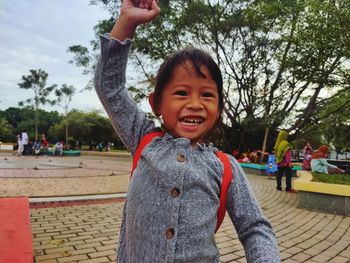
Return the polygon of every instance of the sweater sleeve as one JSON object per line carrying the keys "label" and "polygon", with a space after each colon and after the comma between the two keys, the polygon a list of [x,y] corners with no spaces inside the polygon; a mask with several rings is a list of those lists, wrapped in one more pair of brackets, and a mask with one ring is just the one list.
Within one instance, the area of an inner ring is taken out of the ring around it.
{"label": "sweater sleeve", "polygon": [[328,163],[326,159],[322,158],[321,160],[320,158],[320,162],[326,167],[330,168],[337,169],[338,167],[329,163]]}
{"label": "sweater sleeve", "polygon": [[231,161],[233,170],[233,178],[229,187],[227,198],[227,210],[238,234],[238,236],[245,250],[247,262],[258,262],[275,263],[280,262],[280,258],[278,250],[277,241],[271,225],[264,216],[259,206],[248,181],[244,172],[236,160],[231,157]]}
{"label": "sweater sleeve", "polygon": [[128,40],[121,42],[118,40],[110,38],[108,34],[101,36],[101,52],[95,72],[94,85],[97,93],[105,109],[111,120],[113,126],[126,147],[134,154],[141,138],[147,133],[151,131],[155,128],[153,121],[149,120],[144,112],[139,110],[135,102],[129,95],[125,86],[126,82],[126,68],[128,56],[132,41]]}

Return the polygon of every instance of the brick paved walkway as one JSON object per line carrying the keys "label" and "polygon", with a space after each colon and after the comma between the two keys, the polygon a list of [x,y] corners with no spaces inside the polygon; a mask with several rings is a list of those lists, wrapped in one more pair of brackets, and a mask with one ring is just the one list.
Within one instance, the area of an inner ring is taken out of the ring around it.
{"label": "brick paved walkway", "polygon": [[[78,262],[99,263],[115,261],[118,236],[124,199],[109,199],[107,200],[76,202],[61,202],[41,204],[33,203],[30,211],[33,234],[33,243],[35,262],[49,263]],[[102,157],[91,156],[73,157],[44,157],[37,159],[33,157],[14,157],[0,153],[0,196],[10,196],[23,195],[49,197],[47,196],[83,195],[124,192],[127,188],[130,166],[130,158]],[[275,191],[275,181],[269,180],[262,176],[248,175],[250,181],[257,198],[265,214],[272,224],[278,239],[282,262],[350,262],[350,217],[341,216],[310,211],[296,208],[298,195]],[[216,236],[222,262],[246,262],[244,251],[228,218],[227,217]],[[25,169],[15,169],[17,164],[33,166]],[[38,169],[33,169],[36,165]]]}
{"label": "brick paved walkway", "polygon": [[[119,228],[121,223],[121,216],[123,201],[116,201],[112,203],[100,204],[76,205],[52,208],[32,208],[31,212],[33,232],[33,243],[36,262],[50,263],[77,262],[113,262],[115,258]],[[350,262],[350,217],[327,214],[295,208],[297,204],[297,194],[290,194],[275,191],[275,182],[260,176],[250,175],[248,177],[264,212],[272,224],[278,239],[282,262]],[[244,251],[228,218],[226,218],[216,237],[221,257],[221,262],[246,262]]]}

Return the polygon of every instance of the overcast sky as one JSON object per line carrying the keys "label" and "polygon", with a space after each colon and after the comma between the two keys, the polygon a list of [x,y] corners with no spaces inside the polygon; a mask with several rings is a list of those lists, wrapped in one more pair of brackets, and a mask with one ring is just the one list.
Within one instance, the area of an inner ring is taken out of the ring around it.
{"label": "overcast sky", "polygon": [[[0,109],[4,110],[11,106],[17,107],[19,101],[33,97],[33,91],[21,89],[17,86],[23,75],[28,75],[30,69],[42,69],[49,74],[47,85],[58,84],[59,88],[63,84],[73,85],[80,90],[85,86],[91,76],[82,75],[82,70],[68,63],[73,55],[66,52],[68,47],[75,44],[81,44],[89,47],[89,41],[94,39],[93,27],[98,21],[109,17],[108,13],[100,7],[88,5],[90,0],[0,0],[0,7]],[[85,91],[74,96],[70,107],[84,110],[103,109],[94,91]],[[59,108],[54,108],[50,106],[45,106],[45,110],[56,110],[63,111]]]}

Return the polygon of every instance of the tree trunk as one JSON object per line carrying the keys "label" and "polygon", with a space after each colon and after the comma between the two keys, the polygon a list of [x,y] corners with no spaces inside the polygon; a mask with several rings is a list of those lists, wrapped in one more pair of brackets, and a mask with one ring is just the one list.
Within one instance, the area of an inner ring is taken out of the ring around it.
{"label": "tree trunk", "polygon": [[38,110],[36,107],[35,112],[35,140],[39,139],[38,138]]}
{"label": "tree trunk", "polygon": [[[267,150],[266,149],[267,140],[270,128],[269,127],[265,127],[265,131],[262,147],[262,151],[263,153]],[[261,162],[263,162],[264,156],[264,154],[261,154],[260,161]]]}
{"label": "tree trunk", "polygon": [[68,150],[68,121],[66,117],[66,127],[65,131],[66,139],[66,146]]}
{"label": "tree trunk", "polygon": [[68,151],[68,106],[65,106],[65,125],[66,123],[65,127],[66,125],[65,129],[66,143],[66,148]]}

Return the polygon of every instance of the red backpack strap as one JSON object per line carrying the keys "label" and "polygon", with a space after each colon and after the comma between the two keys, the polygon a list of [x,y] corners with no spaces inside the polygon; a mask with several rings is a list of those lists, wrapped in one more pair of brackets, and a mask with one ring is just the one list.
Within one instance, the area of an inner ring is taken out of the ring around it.
{"label": "red backpack strap", "polygon": [[223,174],[221,187],[220,196],[220,205],[217,214],[217,223],[216,227],[215,232],[216,233],[220,227],[224,219],[226,211],[226,204],[227,194],[228,188],[232,178],[232,169],[230,161],[227,155],[227,154],[224,153],[220,151],[217,151],[216,154],[218,158],[219,158],[223,165]]}
{"label": "red backpack strap", "polygon": [[164,135],[164,132],[158,131],[154,132],[152,132],[145,135],[144,136],[141,140],[137,148],[133,157],[133,160],[131,174],[130,176],[132,176],[133,171],[134,171],[141,156],[141,154],[144,148],[156,137],[160,137]]}

